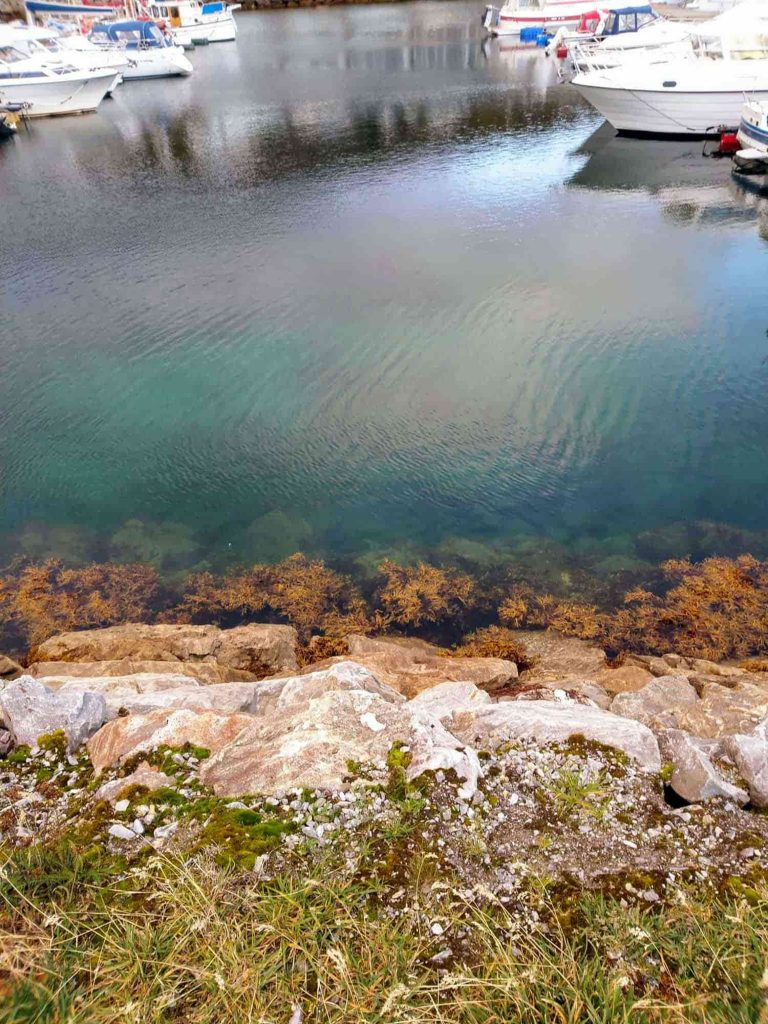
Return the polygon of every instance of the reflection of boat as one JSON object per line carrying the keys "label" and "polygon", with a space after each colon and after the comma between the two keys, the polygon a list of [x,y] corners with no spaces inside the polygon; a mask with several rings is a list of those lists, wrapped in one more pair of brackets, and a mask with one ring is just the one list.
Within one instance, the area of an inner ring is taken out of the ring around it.
{"label": "reflection of boat", "polygon": [[568,182],[568,187],[601,192],[637,192],[656,197],[665,218],[680,224],[753,224],[757,218],[761,235],[768,233],[765,200],[757,202],[748,180],[730,176],[728,161],[703,158],[700,144],[692,139],[640,140],[617,136],[608,125],[602,125],[574,154],[588,158]]}
{"label": "reflection of boat", "polygon": [[192,74],[193,66],[184,54],[182,47],[175,44],[163,34],[154,22],[146,20],[134,20],[95,24],[91,30],[90,37],[93,42],[108,49],[118,46],[124,47],[131,64],[123,75],[125,80],[143,78],[165,77]]}
{"label": "reflection of boat", "polygon": [[745,92],[768,100],[768,6],[759,1],[746,3],[697,27],[691,38],[691,52],[685,55],[659,55],[652,58],[628,60],[618,67],[580,74],[572,81],[580,93],[619,131],[660,135],[694,135],[699,137],[719,133],[723,126],[738,124]]}
{"label": "reflection of boat", "polygon": [[519,35],[522,28],[539,26],[548,30],[555,30],[562,26],[575,28],[580,22],[582,15],[594,9],[595,5],[594,0],[508,0],[501,8],[486,7],[483,24],[490,33],[496,35]]}
{"label": "reflection of boat", "polygon": [[0,30],[0,105],[22,104],[28,117],[38,117],[89,112],[96,109],[104,97],[113,87],[119,76],[112,68],[79,69],[71,65],[46,63],[35,57],[30,57],[12,45],[9,39],[10,29]]}

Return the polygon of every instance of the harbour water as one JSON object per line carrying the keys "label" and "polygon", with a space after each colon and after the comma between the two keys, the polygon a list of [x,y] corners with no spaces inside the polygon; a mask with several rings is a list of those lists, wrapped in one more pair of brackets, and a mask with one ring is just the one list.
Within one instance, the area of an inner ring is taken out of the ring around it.
{"label": "harbour water", "polygon": [[576,546],[589,537],[610,547],[639,531],[703,519],[762,529],[768,476],[768,214],[765,202],[731,180],[727,164],[701,158],[701,144],[616,139],[572,89],[557,82],[554,65],[540,52],[482,38],[478,3],[421,1],[413,3],[239,14],[239,42],[196,49],[190,79],[126,84],[92,116],[38,122],[0,150],[0,528],[3,554],[113,555],[116,534],[130,554],[165,546],[180,563],[280,557],[298,548],[325,554],[437,547],[456,537],[492,546],[532,533]]}

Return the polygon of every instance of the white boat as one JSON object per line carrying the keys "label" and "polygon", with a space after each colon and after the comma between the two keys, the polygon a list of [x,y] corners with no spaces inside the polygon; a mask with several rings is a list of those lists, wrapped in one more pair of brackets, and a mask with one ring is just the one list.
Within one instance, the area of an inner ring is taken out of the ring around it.
{"label": "white boat", "polygon": [[171,34],[174,42],[184,46],[211,42],[232,41],[236,39],[238,29],[232,12],[240,8],[240,4],[229,4],[220,0],[213,2],[199,2],[199,0],[179,0],[179,2],[152,2],[147,9],[151,17],[163,23]]}
{"label": "white boat", "polygon": [[641,134],[706,136],[719,134],[722,128],[738,125],[746,93],[759,100],[768,99],[768,5],[756,1],[740,5],[710,21],[696,26],[690,38],[690,52],[683,54],[644,54],[613,68],[594,70],[575,76],[572,84],[618,131]]}
{"label": "white boat", "polygon": [[672,21],[653,15],[646,20],[636,16],[634,27],[614,30],[614,25],[620,25],[625,16],[621,10],[611,10],[606,15],[606,21],[601,31],[596,31],[594,39],[574,37],[568,44],[570,57],[577,72],[615,67],[623,63],[628,57],[643,53],[685,54],[691,50],[690,40],[693,27],[691,23]]}
{"label": "white boat", "polygon": [[508,0],[501,8],[486,6],[483,23],[487,31],[496,36],[508,35],[519,36],[522,29],[537,27],[547,31],[556,31],[559,27],[573,28],[577,27],[583,15],[595,9],[595,0]]}
{"label": "white boat", "polygon": [[124,47],[126,55],[130,58],[131,65],[123,74],[124,80],[188,75],[192,73],[193,67],[181,47],[164,34],[152,20],[138,20],[98,23],[93,26],[89,37],[96,45],[112,48],[116,45]]}
{"label": "white boat", "polygon": [[108,68],[113,70],[118,78],[129,68],[131,63],[124,50],[120,49],[111,50],[100,48],[81,35],[64,36],[52,28],[41,28],[24,24],[16,24],[7,26],[13,33],[13,45],[30,57],[35,57],[52,65],[64,64],[86,70],[101,68]]}
{"label": "white boat", "polygon": [[739,126],[737,134],[739,142],[745,150],[756,150],[768,156],[768,104],[755,99],[749,99],[743,105]]}
{"label": "white boat", "polygon": [[0,105],[24,105],[26,117],[39,117],[90,112],[96,109],[105,96],[114,86],[116,74],[113,69],[104,67],[87,70],[64,64],[47,64],[36,57],[31,58],[9,43],[4,43],[0,35]]}

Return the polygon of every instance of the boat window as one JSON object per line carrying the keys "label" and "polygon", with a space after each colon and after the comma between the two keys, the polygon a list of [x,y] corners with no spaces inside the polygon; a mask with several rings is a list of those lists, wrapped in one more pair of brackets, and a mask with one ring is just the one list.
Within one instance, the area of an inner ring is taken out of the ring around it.
{"label": "boat window", "polygon": [[648,12],[645,13],[639,13],[637,16],[637,27],[638,29],[658,19],[655,14]]}
{"label": "boat window", "polygon": [[171,7],[170,10],[170,17],[176,19],[180,18],[179,17],[179,11],[178,7]]}
{"label": "boat window", "polygon": [[24,53],[11,46],[0,46],[0,61],[7,63],[12,63],[21,60],[27,59]]}
{"label": "boat window", "polygon": [[120,40],[131,42],[135,42],[141,40],[141,32],[137,29],[120,29],[115,31],[115,36]]}

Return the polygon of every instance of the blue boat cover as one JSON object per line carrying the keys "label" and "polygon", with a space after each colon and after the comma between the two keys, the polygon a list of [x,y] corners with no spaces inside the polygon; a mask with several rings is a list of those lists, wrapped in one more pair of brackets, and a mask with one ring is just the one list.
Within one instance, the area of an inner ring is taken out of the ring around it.
{"label": "blue boat cover", "polygon": [[216,0],[213,2],[203,3],[202,10],[202,14],[209,14],[221,12],[226,8],[226,3],[221,0]]}
{"label": "blue boat cover", "polygon": [[110,6],[98,6],[79,4],[71,4],[49,0],[26,0],[26,8],[32,12],[85,15],[102,14],[114,14],[114,8]]}
{"label": "blue boat cover", "polygon": [[125,42],[125,36],[131,34],[128,43],[128,48],[135,48],[138,41],[153,46],[166,46],[165,38],[155,22],[150,20],[126,20],[115,22],[94,24],[89,35],[105,35],[111,42]]}

